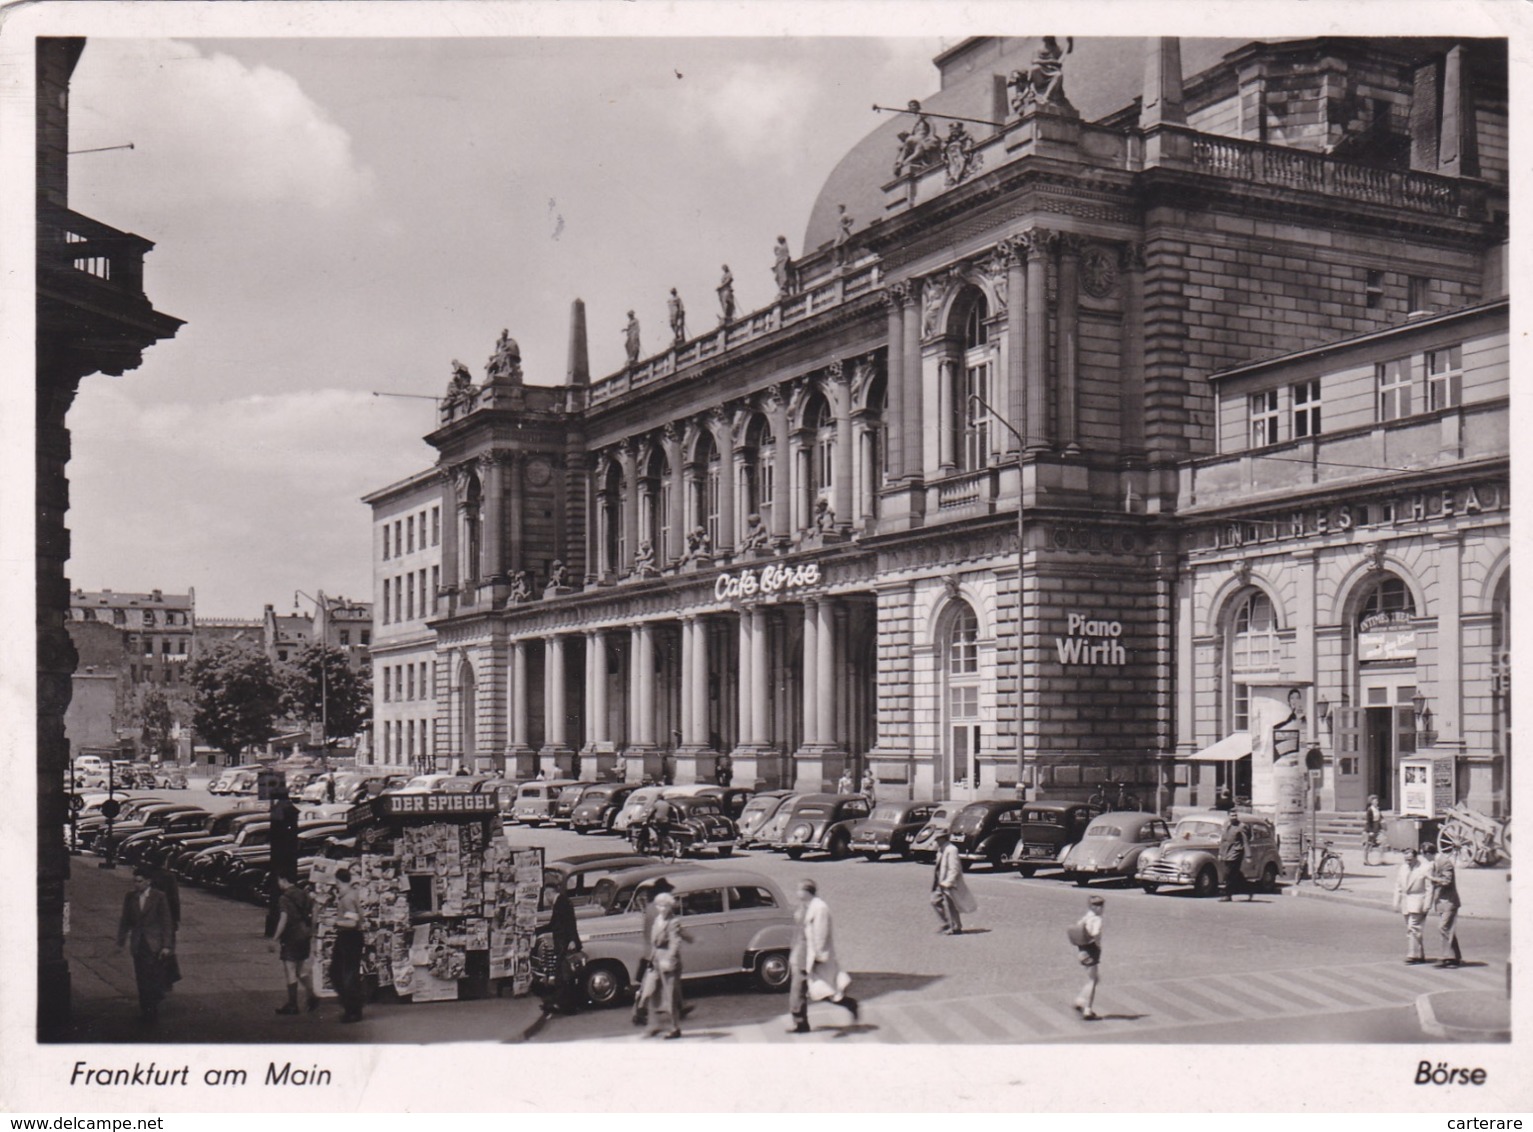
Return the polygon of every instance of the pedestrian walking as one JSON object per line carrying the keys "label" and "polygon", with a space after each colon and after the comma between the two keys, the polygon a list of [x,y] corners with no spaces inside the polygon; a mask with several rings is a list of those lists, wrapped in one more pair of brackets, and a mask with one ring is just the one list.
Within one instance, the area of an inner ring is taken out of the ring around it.
{"label": "pedestrian walking", "polygon": [[[660,894],[671,892],[673,886],[666,878],[662,877],[641,889],[645,900],[642,928],[642,952],[637,974],[639,989],[635,999],[632,1018],[634,1026],[647,1025],[649,1011],[658,992],[659,986],[658,974],[654,967],[652,934],[655,921],[658,917],[656,901]],[[682,1010],[683,1016],[689,1011],[683,1004]]]}
{"label": "pedestrian walking", "polygon": [[1401,865],[1397,868],[1393,906],[1404,914],[1408,951],[1404,963],[1413,965],[1428,962],[1424,955],[1423,927],[1431,897],[1431,870],[1421,863],[1415,850],[1407,848],[1404,852]]}
{"label": "pedestrian walking", "polygon": [[164,893],[153,887],[153,871],[142,866],[134,872],[134,890],[125,895],[117,932],[117,945],[120,949],[129,944],[135,973],[141,1018],[147,1022],[156,1021],[166,985],[165,962],[171,954],[174,926],[170,909]]}
{"label": "pedestrian walking", "polygon": [[1094,1000],[1100,977],[1101,945],[1105,900],[1100,894],[1092,894],[1088,900],[1087,911],[1071,928],[1068,934],[1071,941],[1077,948],[1079,962],[1087,971],[1086,981],[1074,1002],[1074,1007],[1086,1021],[1097,1020],[1100,1016],[1094,1010]]}
{"label": "pedestrian walking", "polygon": [[543,1008],[543,1013],[572,1015],[577,1012],[574,955],[582,949],[574,906],[567,891],[561,885],[549,885],[545,890],[545,899],[549,904],[551,915],[548,923],[537,929],[537,935],[546,937],[550,944],[553,982],[549,988]]}
{"label": "pedestrian walking", "polygon": [[301,983],[306,992],[306,1006],[311,1012],[318,1007],[319,1001],[313,986],[311,960],[313,900],[306,887],[278,873],[276,881],[278,892],[278,917],[270,949],[278,950],[285,976],[287,997],[285,1005],[276,1008],[276,1013],[284,1015],[298,1015],[298,991]]}
{"label": "pedestrian walking", "polygon": [[867,798],[871,806],[876,803],[876,779],[872,767],[867,767],[864,772],[861,783],[861,791]]}
{"label": "pedestrian walking", "polygon": [[1369,864],[1373,855],[1381,852],[1380,840],[1383,828],[1383,817],[1378,795],[1369,795],[1364,813],[1365,836],[1364,847],[1364,863]]}
{"label": "pedestrian walking", "polygon": [[[860,1012],[857,1000],[845,993],[851,981],[849,974],[840,967],[835,950],[830,907],[818,894],[816,882],[807,878],[800,882],[798,892],[802,915],[805,979],[805,993],[808,1001],[829,1001],[848,1010],[854,1023],[859,1020]],[[807,1002],[801,1017],[807,1024]]]}
{"label": "pedestrian walking", "polygon": [[1253,899],[1243,873],[1243,867],[1247,852],[1247,834],[1237,812],[1231,812],[1230,819],[1221,837],[1219,853],[1226,870],[1226,893],[1221,899],[1225,902],[1230,902],[1237,893],[1244,891],[1248,902]]}
{"label": "pedestrian walking", "polygon": [[326,776],[325,783],[325,795],[327,803],[332,804],[336,802],[336,786],[335,775],[332,773]]}
{"label": "pedestrian walking", "polygon": [[652,1024],[647,1036],[653,1037],[659,1033],[658,1016],[663,1013],[669,1015],[671,1027],[664,1037],[672,1039],[681,1037],[682,1002],[681,997],[682,961],[681,946],[683,942],[692,942],[692,937],[685,929],[676,913],[677,903],[673,893],[665,892],[655,898],[656,917],[650,934],[653,961],[658,980],[657,992],[652,1005]]}
{"label": "pedestrian walking", "polygon": [[959,853],[948,832],[944,830],[936,834],[937,850],[933,875],[931,902],[940,920],[939,934],[959,935],[963,933],[961,915],[976,910],[977,904],[965,882]]}
{"label": "pedestrian walking", "polygon": [[1455,930],[1461,902],[1456,885],[1455,867],[1450,854],[1439,854],[1435,844],[1428,842],[1421,845],[1421,854],[1428,870],[1431,889],[1429,908],[1438,910],[1441,945],[1441,956],[1436,966],[1440,968],[1456,968],[1462,966],[1462,957]]}
{"label": "pedestrian walking", "polygon": [[360,904],[348,867],[341,867],[335,872],[338,885],[336,931],[331,954],[330,979],[343,1008],[342,1023],[361,1022],[364,1003],[361,972],[364,944]]}
{"label": "pedestrian walking", "polygon": [[844,770],[837,782],[836,792],[841,795],[854,794],[856,787],[850,768]]}

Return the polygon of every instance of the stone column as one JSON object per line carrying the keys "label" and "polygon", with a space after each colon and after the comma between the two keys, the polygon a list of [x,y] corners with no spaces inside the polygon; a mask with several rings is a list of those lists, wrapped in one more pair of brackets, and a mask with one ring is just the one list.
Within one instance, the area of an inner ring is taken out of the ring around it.
{"label": "stone column", "polygon": [[528,742],[528,702],[526,644],[525,640],[513,640],[510,644],[509,744],[506,753],[505,762],[508,769],[514,768],[515,777],[526,780],[537,774],[537,753],[532,750]]}
{"label": "stone column", "polygon": [[483,580],[490,583],[501,581],[505,575],[504,544],[504,487],[502,462],[498,454],[490,453],[479,457],[478,464],[483,485],[483,513],[481,517]]}
{"label": "stone column", "polygon": [[683,622],[681,678],[683,683],[682,744],[676,754],[676,782],[714,782],[717,770],[717,753],[711,748],[707,723],[708,691],[708,625],[705,617],[686,617]]}
{"label": "stone column", "polygon": [[525,453],[513,452],[505,455],[503,472],[507,481],[505,487],[508,515],[502,554],[503,570],[508,572],[527,568],[525,549],[525,516],[524,471],[526,460]]}
{"label": "stone column", "polygon": [[593,630],[586,635],[588,704],[587,709],[588,752],[594,756],[596,772],[603,777],[609,777],[615,769],[615,750],[610,733],[608,660],[606,630]]}
{"label": "stone column", "polygon": [[807,747],[816,746],[820,741],[819,728],[819,698],[821,679],[819,667],[820,653],[818,645],[818,603],[812,598],[803,603],[802,660],[802,706],[803,724],[802,746]]}
{"label": "stone column", "polygon": [[553,635],[546,638],[544,643],[545,707],[545,743],[539,754],[541,762],[552,761],[561,777],[571,777],[574,752],[568,742],[566,684],[564,660],[563,636]]}
{"label": "stone column", "polygon": [[582,477],[585,497],[585,536],[583,581],[585,586],[594,585],[601,573],[600,559],[603,547],[602,530],[603,525],[601,499],[603,494],[599,488],[599,470],[602,462],[593,456],[587,459],[587,466]]}
{"label": "stone column", "polygon": [[[1438,577],[1441,591],[1438,603],[1438,661],[1435,685],[1424,688],[1434,715],[1432,729],[1438,733],[1437,747],[1447,749],[1442,753],[1457,753],[1462,745],[1463,666],[1462,599],[1462,535],[1457,530],[1435,534]],[[1489,782],[1474,794],[1489,796]],[[1467,792],[1464,784],[1458,787],[1461,796]]]}
{"label": "stone column", "polygon": [[939,472],[944,475],[952,473],[956,468],[957,420],[955,371],[959,368],[952,357],[944,356],[938,359],[938,403],[937,408],[938,430],[938,454]]}
{"label": "stone column", "polygon": [[769,631],[765,610],[759,606],[750,609],[751,633],[751,684],[749,693],[752,703],[751,716],[753,723],[752,741],[761,746],[767,745],[771,738],[770,715],[770,678]]}
{"label": "stone column", "polygon": [[903,475],[919,479],[924,478],[924,398],[921,347],[921,314],[917,289],[914,285],[906,292],[903,316],[903,346],[902,350],[904,395],[903,410]]}
{"label": "stone column", "polygon": [[1027,255],[1026,282],[1025,386],[1027,407],[1025,417],[1029,450],[1046,449],[1050,446],[1047,419],[1047,256],[1053,244],[1053,233],[1040,229],[1034,229],[1025,234]]}
{"label": "stone column", "polygon": [[681,658],[679,668],[680,691],[679,726],[681,747],[696,746],[696,741],[692,726],[693,713],[692,706],[694,687],[691,677],[695,650],[694,635],[695,617],[685,616],[680,619],[681,629]]}
{"label": "stone column", "polygon": [[766,406],[770,417],[775,446],[774,461],[774,480],[771,522],[771,531],[774,543],[784,548],[789,544],[794,494],[792,452],[788,430],[787,402],[783,390],[773,386],[768,392]]}
{"label": "stone column", "polygon": [[1079,455],[1079,401],[1077,376],[1078,342],[1079,264],[1082,241],[1075,233],[1066,233],[1059,238],[1059,270],[1057,312],[1058,336],[1059,404],[1058,410],[1060,439],[1067,453]]}
{"label": "stone column", "polygon": [[1442,80],[1441,123],[1438,150],[1438,172],[1446,176],[1474,177],[1479,175],[1474,100],[1466,63],[1464,46],[1458,43],[1446,53]]}
{"label": "stone column", "polygon": [[607,576],[611,573],[613,567],[608,557],[609,533],[608,496],[604,489],[599,489],[595,492],[596,506],[594,512],[593,533],[594,543],[588,555],[588,561],[593,563],[594,577],[588,579],[588,583]]}
{"label": "stone column", "polygon": [[[1003,252],[1007,282],[1007,347],[1008,411],[1011,424],[1023,436],[1027,436],[1027,415],[1025,361],[1025,320],[1028,303],[1028,292],[1025,268],[1025,250],[1015,241],[1007,241]],[[1002,430],[1006,433],[1005,450],[1009,453],[1019,451],[1019,441],[1009,430]]]}
{"label": "stone column", "polygon": [[661,773],[661,757],[655,741],[655,675],[652,628],[649,622],[639,622],[631,628],[630,679],[630,709],[629,742],[626,752],[628,781],[635,781],[649,775],[658,781]]}
{"label": "stone column", "polygon": [[818,740],[822,745],[838,745],[840,741],[836,726],[837,702],[840,692],[835,661],[836,649],[835,625],[836,619],[836,602],[832,599],[822,599],[817,603],[816,616],[818,627],[816,642],[818,653],[816,670],[820,686],[817,697],[818,722],[816,728]]}
{"label": "stone column", "polygon": [[737,662],[739,685],[738,708],[738,747],[743,747],[754,742],[756,738],[753,691],[754,682],[752,665],[753,656],[752,624],[750,611],[741,611],[739,617]]}
{"label": "stone column", "polygon": [[670,468],[670,493],[667,519],[670,530],[670,537],[664,557],[664,564],[673,564],[679,562],[685,551],[686,539],[685,512],[684,508],[687,486],[683,457],[682,430],[676,423],[669,423],[663,429],[667,458]]}
{"label": "stone column", "polygon": [[832,407],[836,426],[836,446],[833,460],[834,466],[833,507],[838,531],[849,532],[853,524],[853,454],[854,443],[852,425],[850,376],[838,360],[831,365],[827,387],[834,395]]}
{"label": "stone column", "polygon": [[720,407],[710,411],[707,418],[719,458],[719,504],[718,537],[713,550],[716,558],[727,558],[732,554],[738,540],[736,517],[737,469],[729,414]]}
{"label": "stone column", "polygon": [[622,502],[622,513],[624,548],[624,561],[614,564],[614,570],[619,577],[633,573],[639,542],[639,516],[640,494],[637,472],[637,456],[635,444],[631,441],[620,445],[619,456],[623,476],[625,496]]}
{"label": "stone column", "polygon": [[904,337],[904,306],[909,284],[903,282],[888,285],[883,297],[887,313],[887,429],[886,433],[888,448],[887,456],[890,480],[898,481],[903,474],[904,452],[902,434],[905,412],[904,366],[903,361]]}

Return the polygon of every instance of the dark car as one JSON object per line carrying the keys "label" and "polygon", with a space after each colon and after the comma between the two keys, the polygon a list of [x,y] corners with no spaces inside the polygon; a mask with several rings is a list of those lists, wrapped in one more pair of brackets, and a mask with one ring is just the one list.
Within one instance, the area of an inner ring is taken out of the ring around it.
{"label": "dark car", "polygon": [[116,851],[118,859],[127,863],[141,862],[164,838],[180,833],[202,831],[210,814],[201,808],[169,813],[160,821],[150,825],[123,840]]}
{"label": "dark car", "polygon": [[678,850],[682,855],[714,850],[720,858],[730,856],[738,843],[738,829],[734,821],[724,815],[718,798],[705,794],[695,796],[668,798],[672,814],[668,829],[676,843]]}
{"label": "dark car", "polygon": [[[234,855],[227,873],[218,879],[214,886],[224,888],[237,898],[264,905],[270,894],[271,851],[269,845],[254,848]],[[323,855],[334,839],[348,835],[345,824],[329,824],[303,829],[297,835],[297,858],[301,860]]]}
{"label": "dark car", "polygon": [[741,787],[711,786],[704,789],[699,793],[717,798],[724,816],[738,822],[745,808],[754,795],[754,791]]}
{"label": "dark car", "polygon": [[565,786],[555,796],[550,807],[549,819],[554,825],[570,826],[573,810],[586,791],[597,784],[589,781],[578,781]]}
{"label": "dark car", "polygon": [[741,848],[749,848],[757,839],[757,835],[788,799],[795,797],[792,791],[782,790],[772,790],[757,793],[745,804],[737,820]]}
{"label": "dark car", "polygon": [[809,794],[801,797],[794,803],[784,827],[782,846],[791,859],[797,860],[810,851],[825,851],[834,859],[842,859],[851,852],[851,826],[869,816],[871,806],[866,796],[858,794]]}
{"label": "dark car", "polygon": [[[581,909],[593,903],[593,894],[601,881],[627,871],[660,864],[657,858],[628,852],[600,852],[574,855],[547,862],[544,867],[544,887],[554,886],[561,887],[569,895],[578,915]],[[540,911],[545,918],[550,911],[545,892],[540,898]]]}
{"label": "dark car", "polygon": [[1031,876],[1039,867],[1061,867],[1066,854],[1082,837],[1087,827],[1100,811],[1096,806],[1082,802],[1033,802],[1026,805],[1022,819],[1022,836],[1011,857],[1023,876]]}
{"label": "dark car", "polygon": [[104,830],[92,841],[92,847],[99,852],[114,854],[131,837],[143,831],[160,832],[176,814],[193,813],[207,814],[201,807],[182,803],[168,803],[150,807],[139,812],[136,820],[127,822],[117,821],[108,835]]}
{"label": "dark car", "polygon": [[1094,877],[1105,876],[1133,880],[1142,853],[1149,847],[1159,845],[1171,837],[1166,823],[1159,815],[1146,812],[1116,811],[1099,815],[1090,822],[1081,839],[1068,851],[1062,863],[1066,876],[1073,878],[1078,885],[1087,885]]}
{"label": "dark car", "polygon": [[877,804],[868,818],[855,824],[851,829],[851,850],[871,861],[877,861],[883,853],[893,853],[904,859],[911,859],[911,845],[916,835],[931,818],[935,805],[930,801],[892,801]]}
{"label": "dark car", "polygon": [[167,835],[146,855],[146,862],[176,871],[182,862],[196,852],[218,843],[225,838],[236,828],[235,823],[243,819],[255,820],[253,811],[233,808],[215,812],[205,819],[202,829]]}
{"label": "dark car", "polygon": [[1021,832],[1021,814],[1025,803],[1012,799],[971,802],[956,814],[948,828],[952,842],[958,851],[962,868],[966,870],[974,863],[987,862],[995,869],[1001,868],[1019,840]]}
{"label": "dark car", "polygon": [[577,833],[586,834],[595,831],[612,832],[614,819],[629,797],[638,787],[634,785],[609,783],[594,785],[586,790],[570,814],[570,825]]}

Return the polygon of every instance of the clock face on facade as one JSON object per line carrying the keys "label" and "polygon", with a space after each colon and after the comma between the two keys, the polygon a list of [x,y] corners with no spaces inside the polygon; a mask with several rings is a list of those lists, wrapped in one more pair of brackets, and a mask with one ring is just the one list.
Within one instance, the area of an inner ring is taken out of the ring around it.
{"label": "clock face on facade", "polygon": [[551,474],[551,467],[548,461],[541,458],[532,458],[525,464],[524,480],[530,485],[540,487],[545,485],[549,482]]}

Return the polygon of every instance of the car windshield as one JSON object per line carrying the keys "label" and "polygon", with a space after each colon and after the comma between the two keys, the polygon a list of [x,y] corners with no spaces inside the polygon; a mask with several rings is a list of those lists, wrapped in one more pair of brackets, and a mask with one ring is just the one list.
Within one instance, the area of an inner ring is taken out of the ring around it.
{"label": "car windshield", "polygon": [[776,808],[779,800],[775,799],[756,799],[749,802],[742,812],[742,816],[765,813]]}
{"label": "car windshield", "polygon": [[803,818],[813,819],[827,816],[829,812],[829,807],[822,805],[809,805],[800,807],[796,812],[795,816]]}
{"label": "car windshield", "polygon": [[588,802],[595,801],[604,801],[611,797],[613,791],[608,788],[597,788],[591,790],[583,796],[583,800]]}
{"label": "car windshield", "polygon": [[871,820],[895,823],[901,820],[904,812],[901,806],[880,806],[874,810],[871,816]]}
{"label": "car windshield", "polygon": [[1042,824],[1059,824],[1062,815],[1050,811],[1036,810],[1027,810],[1025,816],[1025,821],[1029,823]]}
{"label": "car windshield", "polygon": [[1217,839],[1221,836],[1223,827],[1221,822],[1195,819],[1185,819],[1176,826],[1175,838],[1185,840],[1212,840]]}
{"label": "car windshield", "polygon": [[1122,830],[1116,826],[1106,825],[1093,826],[1086,831],[1086,837],[1111,838],[1117,838],[1122,836]]}
{"label": "car windshield", "polygon": [[693,802],[688,805],[687,812],[694,816],[719,816],[722,812],[717,803],[712,801],[705,802]]}

